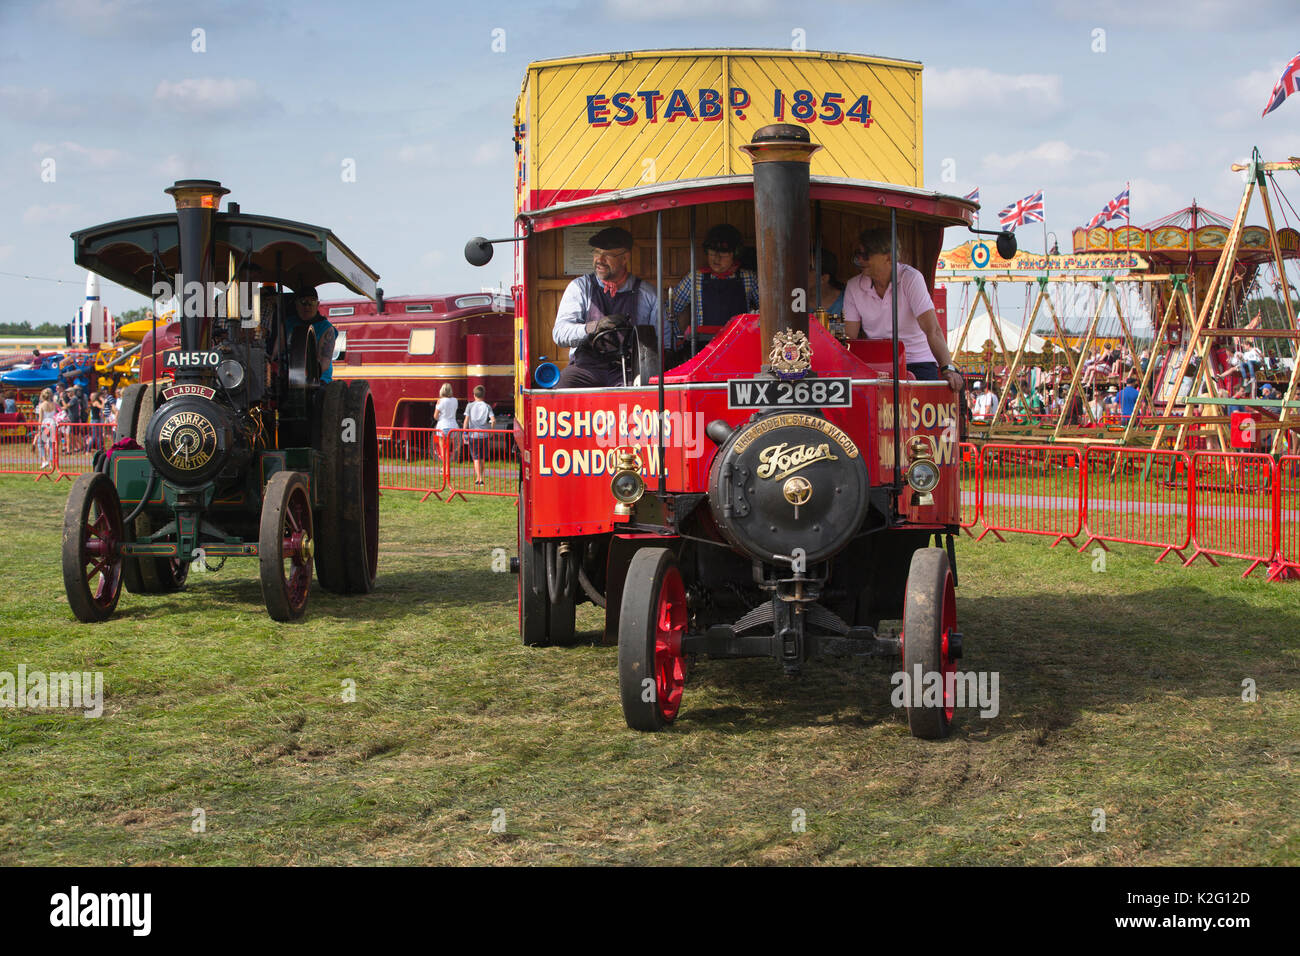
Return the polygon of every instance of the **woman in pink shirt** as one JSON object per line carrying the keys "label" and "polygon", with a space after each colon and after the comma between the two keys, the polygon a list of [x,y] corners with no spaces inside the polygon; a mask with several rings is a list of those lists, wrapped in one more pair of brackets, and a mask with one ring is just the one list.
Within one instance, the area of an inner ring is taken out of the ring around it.
{"label": "woman in pink shirt", "polygon": [[[963,376],[953,363],[922,273],[912,267],[898,262],[898,318],[899,340],[904,346],[908,370],[920,381],[934,381],[942,378],[955,393],[963,389]],[[847,282],[844,294],[845,331],[848,337],[892,338],[891,243],[889,229],[867,229],[860,234],[854,260],[862,273]]]}

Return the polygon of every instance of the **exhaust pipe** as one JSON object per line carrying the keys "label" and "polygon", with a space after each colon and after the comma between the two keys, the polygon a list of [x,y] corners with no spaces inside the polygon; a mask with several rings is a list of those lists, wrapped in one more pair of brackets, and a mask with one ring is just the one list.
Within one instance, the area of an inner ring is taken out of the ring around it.
{"label": "exhaust pipe", "polygon": [[[754,198],[760,297],[761,361],[765,367],[775,334],[782,330],[808,331],[810,220],[810,163],[812,154],[822,147],[811,143],[807,128],[788,124],[775,124],[758,129],[749,144],[739,147],[750,156],[754,166]],[[803,290],[804,311],[795,312],[793,294],[796,289]]]}
{"label": "exhaust pipe", "polygon": [[[208,350],[214,303],[209,295],[215,275],[213,218],[223,196],[230,192],[218,182],[207,180],[182,180],[164,191],[174,198],[177,212],[179,243],[178,277],[183,277],[186,287],[197,281],[202,292],[196,297],[187,296],[184,288],[176,288],[181,328],[181,349],[187,352]],[[176,381],[196,380],[204,376],[202,368],[176,368]],[[186,304],[197,300],[202,302],[199,315],[190,315]]]}

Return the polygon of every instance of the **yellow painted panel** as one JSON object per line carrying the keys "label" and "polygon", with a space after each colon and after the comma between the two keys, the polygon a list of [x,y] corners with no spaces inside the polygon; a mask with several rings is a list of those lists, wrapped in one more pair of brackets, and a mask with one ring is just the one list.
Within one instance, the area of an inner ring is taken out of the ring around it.
{"label": "yellow painted panel", "polygon": [[[516,111],[516,123],[523,123],[520,207],[537,208],[568,199],[650,183],[752,172],[750,161],[740,149],[760,127],[779,121],[807,123],[812,140],[824,148],[812,158],[812,174],[922,186],[920,64],[849,55],[782,51],[645,51],[532,63]],[[860,114],[869,103],[869,123],[847,118],[856,103]]]}

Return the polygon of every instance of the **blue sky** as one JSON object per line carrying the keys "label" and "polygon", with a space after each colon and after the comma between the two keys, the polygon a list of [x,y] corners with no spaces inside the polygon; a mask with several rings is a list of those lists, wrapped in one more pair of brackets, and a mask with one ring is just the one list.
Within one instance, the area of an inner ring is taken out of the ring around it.
{"label": "blue sky", "polygon": [[[925,64],[926,185],[960,195],[979,185],[988,228],[998,207],[1044,187],[1048,226],[1062,241],[1131,180],[1135,225],[1197,200],[1229,216],[1236,210],[1243,182],[1227,168],[1257,145],[1270,160],[1300,154],[1300,96],[1263,119],[1259,115],[1284,64],[1300,50],[1300,4],[1295,0],[1136,2],[1131,0],[1019,3],[928,2],[780,3],[770,0],[591,0],[534,4],[212,0],[0,0],[0,289],[6,321],[67,321],[80,302],[85,276],[71,261],[70,231],[105,221],[172,208],[162,190],[180,177],[219,178],[245,210],[328,225],[379,273],[388,295],[469,290],[509,279],[505,255],[481,271],[465,265],[460,251],[470,235],[508,235],[513,212],[511,126],[513,105],[528,61],[584,53],[691,46],[789,47],[794,30],[803,30],[808,47],[913,59]],[[105,282],[104,301],[114,312],[143,306],[143,299]],[[1035,224],[1022,233],[1025,248],[1042,249],[1042,232]],[[1282,182],[1300,209],[1300,177]],[[42,182],[42,162],[54,158],[55,182]],[[341,163],[356,162],[356,182],[343,182]],[[491,50],[495,29],[505,30],[505,52]],[[205,52],[193,50],[195,29],[204,30]]]}

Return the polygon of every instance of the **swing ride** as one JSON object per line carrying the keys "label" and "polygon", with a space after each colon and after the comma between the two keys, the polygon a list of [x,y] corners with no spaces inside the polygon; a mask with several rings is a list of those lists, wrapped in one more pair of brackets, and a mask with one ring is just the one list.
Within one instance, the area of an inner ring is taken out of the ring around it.
{"label": "swing ride", "polygon": [[[987,248],[943,252],[937,280],[962,288],[953,315],[962,316],[952,352],[964,371],[991,380],[1000,395],[992,417],[971,427],[974,439],[1057,441],[1180,448],[1204,447],[1209,439],[1225,450],[1232,445],[1230,408],[1251,410],[1254,430],[1274,434],[1268,450],[1275,455],[1300,447],[1296,367],[1298,339],[1295,262],[1300,256],[1300,214],[1282,190],[1276,173],[1300,172],[1300,159],[1265,164],[1256,152],[1250,163],[1234,166],[1248,181],[1236,216],[1229,219],[1195,203],[1142,227],[1074,229],[1072,256],[1021,255],[1005,261]],[[1125,418],[1102,411],[1096,389],[1121,389],[1130,377],[1137,380],[1136,411]],[[1024,286],[1024,323],[1018,326],[998,316],[998,286]],[[1060,402],[1051,414],[1032,415],[1026,398],[1046,387]],[[1254,191],[1260,193],[1267,225],[1245,225]],[[980,308],[993,320],[977,335],[969,334],[981,321]],[[1282,397],[1260,397],[1260,387],[1268,382]],[[1047,341],[1040,352],[1027,347],[1036,335]]]}

